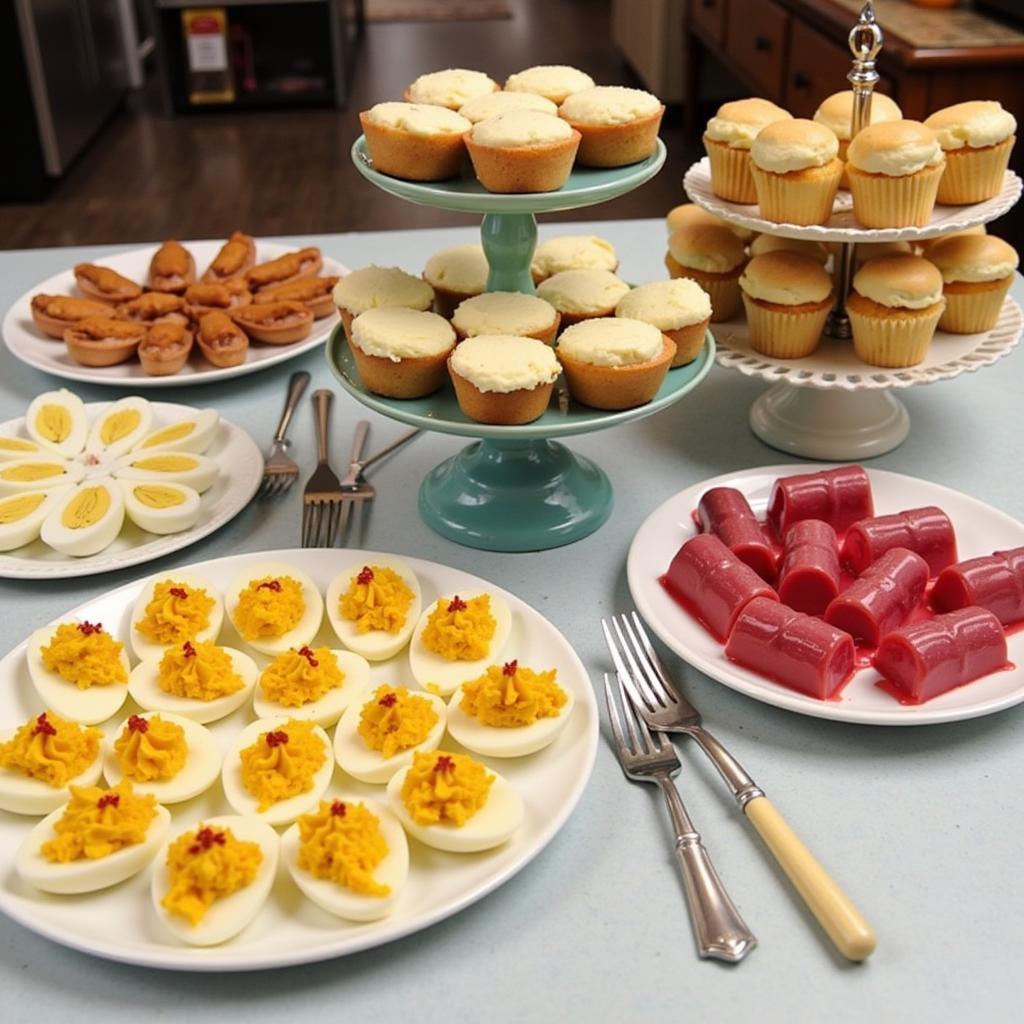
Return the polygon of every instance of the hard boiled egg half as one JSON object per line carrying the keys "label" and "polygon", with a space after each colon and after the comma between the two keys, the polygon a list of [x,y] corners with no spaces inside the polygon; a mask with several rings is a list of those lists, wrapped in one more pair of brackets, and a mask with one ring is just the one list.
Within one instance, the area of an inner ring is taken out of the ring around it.
{"label": "hard boiled egg half", "polygon": [[85,443],[86,451],[116,457],[127,452],[149,432],[152,421],[152,410],[149,402],[140,396],[129,396],[114,403],[102,412],[94,422]]}
{"label": "hard boiled egg half", "polygon": [[216,460],[199,454],[170,451],[151,453],[136,453],[120,460],[114,468],[113,475],[121,481],[130,480],[153,483],[172,483],[187,486],[202,494],[213,484],[219,474],[219,466]]}
{"label": "hard boiled egg half", "polygon": [[[225,599],[227,614],[246,643],[261,653],[276,656],[293,647],[299,648],[310,643],[319,631],[323,616],[323,599],[316,584],[307,574],[292,566],[275,562],[255,562],[245,568],[227,589]],[[297,582],[301,590],[301,610],[293,624],[279,632],[274,632],[277,626],[269,622],[261,636],[247,637],[239,624],[239,609],[240,595],[252,584],[267,591],[266,596],[269,608],[273,609],[275,618],[279,606],[283,615],[289,615],[293,610],[288,598],[288,587],[274,586],[282,584],[286,577]]]}
{"label": "hard boiled egg half", "polygon": [[39,456],[23,457],[0,462],[0,496],[38,490],[42,488],[49,489],[59,486],[78,483],[84,477],[85,469],[80,463],[67,461],[48,454]]}
{"label": "hard boiled egg half", "polygon": [[85,483],[59,500],[42,525],[40,535],[45,543],[64,554],[79,557],[95,554],[109,546],[119,534],[124,520],[125,507],[121,489],[116,481],[99,479]]}
{"label": "hard boiled egg half", "polygon": [[217,434],[220,418],[215,409],[205,409],[177,420],[172,423],[159,427],[139,441],[132,454],[138,454],[169,450],[201,454],[211,446]]}
{"label": "hard boiled egg half", "polygon": [[123,490],[125,511],[129,519],[141,529],[160,535],[175,533],[190,529],[198,521],[200,514],[200,497],[197,491],[185,485],[168,482],[151,482],[123,480],[119,482]]}
{"label": "hard boiled egg half", "polygon": [[[261,682],[256,687],[253,700],[253,711],[261,718],[272,718],[286,715],[299,719],[308,719],[325,728],[338,721],[345,709],[364,696],[370,684],[370,667],[366,659],[349,651],[331,650],[343,678],[341,684],[330,689],[322,696],[297,706],[284,705],[268,698]],[[315,662],[315,651],[309,655]],[[263,673],[272,667],[272,662]],[[288,657],[288,653],[278,657]],[[308,647],[302,650],[309,651]]]}
{"label": "hard boiled egg half", "polygon": [[139,659],[160,658],[167,648],[188,638],[184,635],[175,638],[174,643],[160,644],[141,633],[136,625],[145,619],[148,606],[153,599],[157,585],[162,583],[185,590],[185,598],[172,594],[167,595],[171,603],[161,616],[169,621],[176,617],[175,604],[177,600],[187,601],[190,591],[203,590],[214,603],[208,614],[207,624],[195,632],[192,639],[199,642],[213,641],[219,635],[224,615],[223,601],[217,589],[205,578],[196,574],[179,570],[172,570],[167,573],[154,576],[148,580],[134,605],[131,616],[130,642],[134,652]]}
{"label": "hard boiled egg half", "polygon": [[67,495],[69,488],[59,487],[51,490],[30,490],[0,499],[0,551],[9,551],[30,543],[39,537],[42,524],[57,502]]}
{"label": "hard boiled egg half", "polygon": [[25,428],[33,440],[46,449],[67,458],[77,455],[85,445],[88,433],[88,417],[84,404],[79,397],[66,389],[39,394],[29,405],[25,419]]}

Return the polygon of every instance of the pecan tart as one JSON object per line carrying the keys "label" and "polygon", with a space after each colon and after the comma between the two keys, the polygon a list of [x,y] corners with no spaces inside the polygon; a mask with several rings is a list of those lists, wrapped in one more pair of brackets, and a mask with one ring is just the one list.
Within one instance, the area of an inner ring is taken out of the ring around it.
{"label": "pecan tart", "polygon": [[310,309],[303,303],[291,301],[255,303],[240,308],[233,315],[235,322],[253,339],[272,344],[290,344],[304,339],[311,333],[314,317]]}
{"label": "pecan tart", "polygon": [[290,301],[302,302],[313,312],[314,318],[319,319],[332,314],[336,308],[333,301],[333,289],[340,278],[336,276],[327,276],[301,279],[267,287],[261,290],[256,297],[259,302]]}
{"label": "pecan tart", "polygon": [[202,316],[199,321],[196,340],[203,355],[212,365],[219,367],[229,367],[238,365],[244,362],[249,346],[249,340],[245,332],[240,329],[225,312],[215,311]]}
{"label": "pecan tart", "polygon": [[156,376],[170,375],[179,372],[186,362],[193,345],[193,333],[185,324],[174,321],[159,321],[149,327],[145,337],[139,346],[137,352],[143,370],[148,374]]}
{"label": "pecan tart", "polygon": [[168,240],[161,245],[152,258],[149,270],[149,285],[152,290],[180,294],[195,281],[195,263],[191,253],[175,240]]}
{"label": "pecan tart", "polygon": [[81,365],[99,367],[118,364],[131,358],[146,335],[148,327],[144,324],[104,317],[90,317],[82,320],[65,330],[64,337],[70,357]]}
{"label": "pecan tart", "polygon": [[209,312],[230,310],[240,306],[249,304],[253,298],[243,278],[227,278],[221,282],[202,282],[191,285],[186,291],[184,297],[189,315],[196,320]]}
{"label": "pecan tart", "polygon": [[307,277],[312,277],[319,273],[322,266],[322,256],[319,248],[311,247],[286,254],[268,262],[256,265],[248,270],[245,275],[249,287],[254,293],[263,288]]}
{"label": "pecan tart", "polygon": [[146,292],[137,298],[118,305],[114,314],[116,318],[149,324],[164,320],[171,320],[186,324],[188,320],[185,301],[181,296],[164,292]]}
{"label": "pecan tart", "polygon": [[255,264],[256,248],[252,237],[236,230],[224,244],[203,275],[201,281],[208,283],[223,282],[242,274]]}
{"label": "pecan tart", "polygon": [[73,272],[78,289],[88,298],[112,303],[122,302],[136,298],[143,293],[142,287],[110,268],[88,263],[75,265]]}
{"label": "pecan tart", "polygon": [[40,294],[33,296],[31,302],[31,311],[34,322],[47,336],[61,341],[66,328],[87,317],[106,317],[111,315],[111,307],[106,303],[91,299],[83,299],[74,297]]}

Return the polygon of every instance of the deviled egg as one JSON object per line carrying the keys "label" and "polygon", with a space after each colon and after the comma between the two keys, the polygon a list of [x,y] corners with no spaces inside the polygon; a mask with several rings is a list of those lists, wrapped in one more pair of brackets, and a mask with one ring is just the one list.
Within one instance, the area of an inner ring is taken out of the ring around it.
{"label": "deviled egg", "polygon": [[0,551],[10,551],[30,543],[39,537],[42,524],[54,507],[70,490],[66,486],[48,490],[30,490],[0,499]]}
{"label": "deviled egg", "polygon": [[79,487],[58,501],[42,524],[40,535],[44,542],[61,553],[73,556],[87,556],[103,550],[111,544],[120,532],[125,513],[124,500],[119,485],[113,480],[97,479]]}
{"label": "deviled egg", "polygon": [[84,404],[78,396],[64,388],[40,394],[29,404],[25,419],[25,428],[33,440],[46,449],[67,458],[77,455],[84,447],[88,433],[88,417]]}
{"label": "deviled egg", "polygon": [[136,453],[120,459],[113,469],[113,474],[118,480],[154,483],[169,483],[187,486],[201,494],[211,487],[219,474],[219,466],[216,460],[199,454],[169,451],[152,453]]}
{"label": "deviled egg", "polygon": [[123,490],[125,513],[139,528],[159,535],[175,533],[190,529],[198,521],[200,514],[200,498],[198,492],[185,485],[168,482],[154,483],[138,481],[122,480],[120,484]]}
{"label": "deviled egg", "polygon": [[299,648],[310,643],[319,630],[323,616],[323,600],[315,583],[307,574],[296,568],[277,562],[254,562],[238,575],[226,591],[225,600],[227,613],[239,634],[249,646],[262,653],[276,657],[291,648]]}
{"label": "deviled egg", "polygon": [[116,457],[128,451],[149,432],[152,421],[152,411],[149,401],[139,396],[128,396],[112,404],[96,418],[85,442],[86,451]]}
{"label": "deviled egg", "polygon": [[183,417],[169,424],[159,427],[140,440],[133,450],[133,454],[151,453],[171,449],[177,452],[188,452],[201,454],[209,448],[215,439],[220,421],[219,415],[215,409],[204,409]]}
{"label": "deviled egg", "polygon": [[223,602],[217,589],[202,576],[181,570],[173,570],[150,577],[136,601],[131,614],[130,641],[135,654],[139,659],[160,658],[169,647],[180,645],[187,639],[200,642],[214,641],[219,634],[224,616]]}
{"label": "deviled egg", "polygon": [[21,457],[0,462],[0,496],[53,488],[64,485],[75,484],[82,480],[86,469],[79,463],[67,461],[48,454],[37,456]]}

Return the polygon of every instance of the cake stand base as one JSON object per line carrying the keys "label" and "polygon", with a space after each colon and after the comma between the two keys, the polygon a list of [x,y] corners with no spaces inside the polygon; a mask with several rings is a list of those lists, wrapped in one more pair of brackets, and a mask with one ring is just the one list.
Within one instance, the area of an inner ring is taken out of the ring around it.
{"label": "cake stand base", "polygon": [[906,407],[886,390],[850,392],[795,386],[782,382],[773,386],[753,403],[750,413],[751,430],[765,443],[786,452],[825,461],[862,460],[887,453],[902,443],[909,431],[910,422]]}
{"label": "cake stand base", "polygon": [[602,470],[591,461],[573,453],[563,445],[547,440],[509,440],[480,440],[439,465],[423,480],[419,495],[419,511],[428,525],[446,538],[463,545],[486,550],[514,552],[542,550],[569,544],[597,530],[609,517],[613,502],[611,484]]}

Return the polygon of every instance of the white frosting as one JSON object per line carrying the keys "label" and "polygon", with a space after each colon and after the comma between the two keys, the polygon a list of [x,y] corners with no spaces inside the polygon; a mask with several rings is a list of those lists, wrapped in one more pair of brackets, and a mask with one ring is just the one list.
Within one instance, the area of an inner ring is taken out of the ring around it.
{"label": "white frosting", "polygon": [[768,124],[777,121],[790,119],[792,115],[768,101],[756,98],[727,103],[722,105],[715,116],[708,122],[705,132],[706,137],[714,141],[727,144],[732,148],[749,149],[760,130]]}
{"label": "white frosting", "polygon": [[924,123],[935,131],[942,150],[957,150],[966,146],[972,148],[982,148],[998,144],[1012,136],[1016,130],[1016,121],[1012,114],[1002,108],[1001,104],[995,101],[972,101],[955,105],[938,111],[926,119]]}
{"label": "white frosting", "polygon": [[756,137],[751,148],[751,160],[762,170],[778,174],[824,166],[835,159],[838,152],[838,141],[833,131],[815,122],[800,119],[775,123],[765,127]]}
{"label": "white frosting", "polygon": [[751,298],[766,302],[789,306],[823,302],[832,294],[832,280],[828,273],[817,263],[801,268],[789,275],[775,271],[765,272],[760,261],[769,257],[758,257],[746,266],[739,280],[742,290]]}
{"label": "white frosting", "polygon": [[486,119],[472,126],[471,139],[478,145],[500,148],[515,148],[539,145],[548,145],[572,139],[573,130],[566,121],[551,115],[529,110],[511,110]]}
{"label": "white frosting", "polygon": [[488,264],[482,246],[475,244],[468,244],[444,249],[432,255],[426,264],[423,275],[426,281],[436,288],[444,288],[450,291],[468,295],[475,295],[485,291],[489,270]]}
{"label": "white frosting", "polygon": [[374,105],[367,113],[368,120],[374,124],[423,136],[442,134],[462,134],[471,128],[470,122],[453,111],[444,107],[424,104],[397,102],[384,102]]}
{"label": "white frosting", "polygon": [[616,307],[615,315],[651,324],[661,331],[677,330],[703,321],[711,317],[712,309],[710,296],[694,281],[685,277],[671,280],[654,282],[633,289],[623,296]]}
{"label": "white frosting", "polygon": [[468,337],[479,335],[524,335],[542,332],[553,327],[557,312],[549,303],[538,297],[515,292],[487,292],[465,300],[456,308],[452,321],[457,330]]}
{"label": "white frosting", "polygon": [[1014,273],[1019,265],[1018,253],[1008,244],[996,237],[981,235],[965,235],[945,241],[941,239],[929,248],[926,258],[938,268],[945,282],[982,282],[1000,280]]}
{"label": "white frosting", "polygon": [[538,385],[552,383],[560,374],[560,365],[551,347],[536,339],[509,335],[482,335],[465,340],[457,346],[450,358],[451,368],[481,391],[505,393],[520,390],[531,390]]}
{"label": "white frosting", "polygon": [[483,72],[463,69],[448,69],[419,76],[408,88],[409,99],[414,103],[433,104],[456,110],[472,98],[494,92],[499,86]]}
{"label": "white frosting", "polygon": [[559,65],[540,65],[531,67],[510,76],[505,83],[505,90],[516,92],[531,92],[543,96],[557,104],[563,102],[569,94],[595,86],[594,80],[587,74],[571,66]]}
{"label": "white frosting", "polygon": [[662,104],[656,96],[642,90],[615,86],[600,86],[579,91],[568,96],[559,109],[559,114],[568,121],[586,125],[617,125],[652,116],[661,110]]}
{"label": "white frosting", "polygon": [[535,251],[531,265],[531,269],[535,275],[546,277],[569,269],[601,269],[613,271],[618,267],[618,259],[614,247],[610,242],[595,236],[567,236],[555,237],[539,244]]}
{"label": "white frosting", "polygon": [[499,91],[476,97],[468,101],[457,112],[473,124],[491,117],[513,110],[531,110],[556,116],[558,112],[558,106],[550,100],[535,93]]}
{"label": "white frosting", "polygon": [[537,288],[537,294],[562,313],[587,314],[613,310],[621,298],[630,290],[628,285],[609,270],[577,269],[560,272],[546,279]]}
{"label": "white frosting", "polygon": [[881,174],[892,177],[901,177],[910,175],[940,163],[944,160],[944,152],[932,130],[919,130],[924,127],[909,121],[881,123],[864,129],[851,141],[847,154],[847,160],[851,166],[866,173]]}
{"label": "white frosting", "polygon": [[366,354],[386,358],[396,363],[404,358],[418,358],[436,356],[449,351],[455,343],[455,332],[447,321],[437,314],[400,307],[383,307],[369,310],[354,318],[351,329],[354,343]]}
{"label": "white frosting", "polygon": [[557,353],[581,362],[602,366],[629,366],[655,359],[663,352],[664,340],[661,329],[639,320],[615,317],[591,319],[569,327],[559,336]]}
{"label": "white frosting", "polygon": [[941,284],[941,275],[936,275],[940,278],[938,288],[930,293],[920,294],[919,289],[902,288],[899,281],[891,278],[883,280],[877,275],[870,275],[870,262],[862,266],[855,275],[852,283],[855,290],[864,297],[886,307],[919,310],[934,305],[943,300],[943,292]]}
{"label": "white frosting", "polygon": [[356,315],[376,307],[395,306],[427,311],[433,303],[434,294],[432,287],[424,281],[397,268],[386,268],[370,266],[352,272],[340,279],[334,288],[333,298],[336,305]]}

